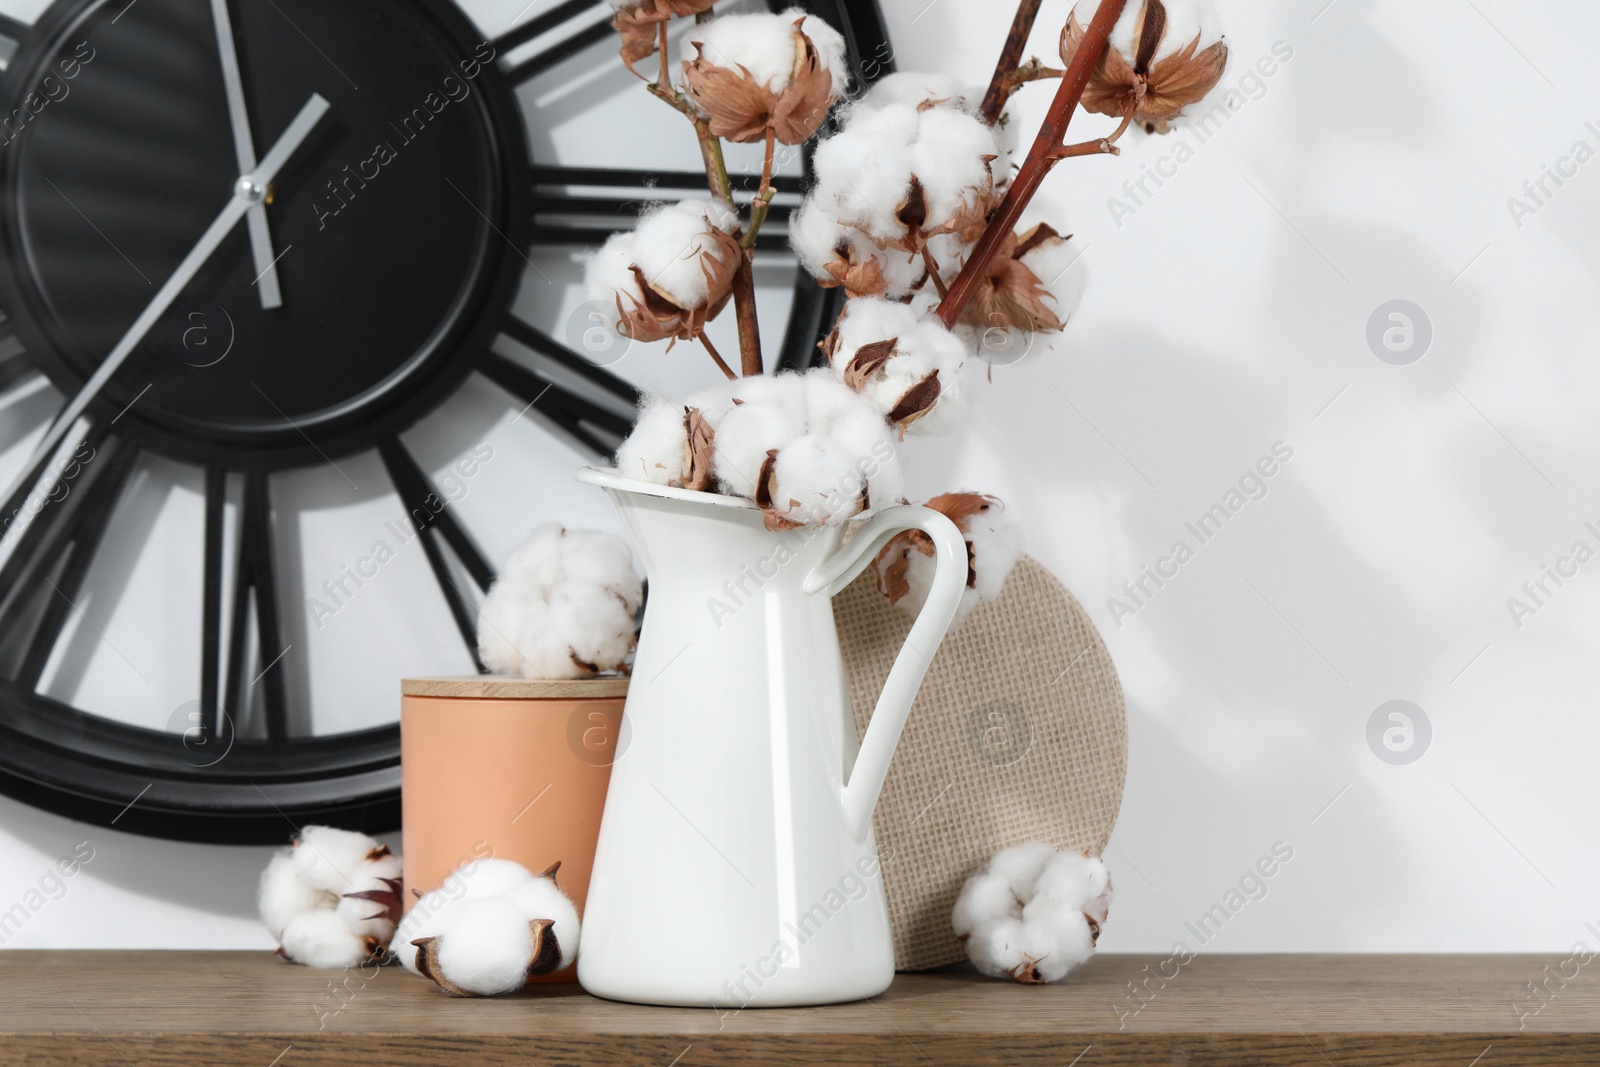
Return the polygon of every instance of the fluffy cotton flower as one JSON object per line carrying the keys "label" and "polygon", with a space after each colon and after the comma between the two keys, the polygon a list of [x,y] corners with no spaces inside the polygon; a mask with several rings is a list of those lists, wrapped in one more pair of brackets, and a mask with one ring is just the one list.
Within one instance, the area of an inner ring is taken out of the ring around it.
{"label": "fluffy cotton flower", "polygon": [[[975,493],[946,493],[928,500],[924,505],[948,516],[961,532],[967,545],[968,571],[965,589],[951,628],[959,626],[977,605],[997,598],[1021,554],[1021,530],[997,498]],[[891,603],[914,615],[920,612],[933,582],[935,548],[931,540],[921,531],[902,531],[887,543],[872,563],[880,590]]]}
{"label": "fluffy cotton flower", "polygon": [[[861,99],[858,106],[876,109],[895,104],[917,107],[946,105],[967,110],[977,102],[958,78],[944,72],[922,72],[904,71],[888,74],[878,79]],[[982,93],[980,89],[976,96],[981,99]]]}
{"label": "fluffy cotton flower", "polygon": [[736,215],[719,200],[690,199],[657,206],[642,214],[635,229],[613,235],[588,261],[585,278],[587,299],[616,307],[616,317],[609,324],[618,334],[641,342],[670,338],[688,340],[698,337],[708,320],[716,317],[731,295],[732,281],[745,254],[733,234],[739,223]]}
{"label": "fluffy cotton flower", "polygon": [[966,345],[935,318],[909,306],[873,297],[863,297],[848,301],[845,310],[822,346],[837,377],[872,402],[890,424],[902,431],[929,413],[939,401],[943,382],[954,378],[963,367],[967,353]]}
{"label": "fluffy cotton flower", "polygon": [[652,55],[658,50],[660,28],[674,16],[686,17],[700,14],[710,10],[716,0],[609,0],[615,13],[612,22],[621,39],[621,56],[626,66],[633,71],[635,63]]}
{"label": "fluffy cotton flower", "polygon": [[569,530],[557,524],[547,524],[537,529],[512,553],[480,609],[478,627],[479,656],[490,671],[547,679],[588,677],[602,672],[625,670],[637,636],[634,618],[642,601],[642,583],[634,569],[631,552],[619,538],[601,531]]}
{"label": "fluffy cotton flower", "polygon": [[280,945],[279,953],[292,962],[320,968],[345,968],[382,955],[400,915],[402,863],[385,845],[366,835],[324,826],[306,826],[290,848],[274,855],[260,877],[257,906],[263,923]]}
{"label": "fluffy cotton flower", "polygon": [[1012,978],[1027,985],[1057,981],[1092,955],[1102,925],[1107,918],[1111,890],[1109,874],[1100,858],[1077,852],[1057,852],[1048,844],[1036,843],[1003,850],[966,881],[953,909],[952,924],[970,959],[986,976]]}
{"label": "fluffy cotton flower", "polygon": [[960,319],[961,332],[987,362],[1004,365],[1015,362],[1034,348],[1035,334],[1060,332],[1081,302],[1087,278],[1085,268],[1074,266],[1079,253],[1070,243],[1070,234],[1064,237],[1049,225],[1041,222],[1025,232],[1008,236]]}
{"label": "fluffy cotton flower", "polygon": [[801,263],[823,288],[843,287],[849,296],[882,296],[899,301],[921,288],[927,280],[927,269],[921,256],[901,249],[881,247],[862,230],[841,223],[813,201],[808,201],[791,217],[789,231],[791,245]]}
{"label": "fluffy cotton flower", "polygon": [[994,182],[991,166],[999,151],[993,130],[979,119],[955,107],[891,103],[880,107],[858,106],[850,110],[839,133],[819,144],[814,160],[815,180],[809,199],[834,220],[861,230],[879,244],[919,253],[929,237],[962,229],[984,219],[994,204]]}
{"label": "fluffy cotton flower", "polygon": [[844,38],[830,25],[796,7],[779,14],[760,13],[723,16],[697,28],[688,40],[696,56],[683,64],[685,90],[691,101],[707,116],[712,135],[738,142],[762,141],[770,130],[778,141],[797,146],[813,136],[846,88],[848,80]]}
{"label": "fluffy cotton flower", "polygon": [[634,426],[615,454],[614,461],[618,471],[629,477],[662,485],[699,490],[710,488],[712,476],[710,426],[699,409],[691,405],[678,404],[659,397],[651,397],[644,401]]}
{"label": "fluffy cotton flower", "polygon": [[[718,383],[675,405],[665,401],[647,410],[618,454],[619,470],[636,477],[639,470],[682,469],[687,430],[669,412],[692,411],[700,426],[719,492],[752,500],[762,509],[768,528],[785,529],[803,525],[836,524],[864,516],[904,499],[904,481],[895,446],[895,432],[875,403],[840,382],[829,367],[802,374],[761,375]],[[659,476],[649,480],[671,485]]]}
{"label": "fluffy cotton flower", "polygon": [[808,525],[834,525],[867,516],[903,499],[904,481],[892,429],[873,405],[836,379],[828,368],[819,368],[801,376],[785,376],[795,382],[806,406],[806,431],[768,454],[760,469],[754,499],[765,513],[768,526],[777,529]]}
{"label": "fluffy cotton flower", "polygon": [[[1202,98],[1222,79],[1228,55],[1219,21],[1209,0],[1132,0],[1111,30],[1106,52],[1092,74],[1081,101],[1087,110],[1120,118],[1129,115],[1149,132],[1167,132],[1168,121]],[[1086,21],[1080,21],[1075,8],[1063,30],[1060,45],[1063,62],[1070,63],[1084,37]]]}
{"label": "fluffy cotton flower", "polygon": [[567,968],[575,960],[581,931],[576,909],[555,883],[559,862],[539,876],[508,860],[487,859],[470,862],[447,878],[443,886],[420,897],[395,932],[391,948],[407,971],[433,980],[443,991],[460,996],[491,996],[519,990],[529,978]]}

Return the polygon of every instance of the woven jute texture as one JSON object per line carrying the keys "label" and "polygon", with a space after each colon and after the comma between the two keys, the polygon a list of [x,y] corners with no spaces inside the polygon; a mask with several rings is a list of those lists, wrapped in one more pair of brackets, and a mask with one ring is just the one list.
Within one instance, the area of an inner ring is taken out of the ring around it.
{"label": "woven jute texture", "polygon": [[[924,969],[961,961],[965,953],[951,931],[951,909],[965,878],[1001,848],[1045,840],[1058,847],[1102,851],[1114,825],[1122,797],[1127,750],[1123,696],[1110,656],[1083,608],[1042,565],[1024,556],[996,601],[978,607],[936,652],[887,775],[874,819],[899,971]],[[835,611],[858,733],[865,728],[886,676],[912,623],[909,614],[893,608],[877,590],[870,569],[835,599]]]}

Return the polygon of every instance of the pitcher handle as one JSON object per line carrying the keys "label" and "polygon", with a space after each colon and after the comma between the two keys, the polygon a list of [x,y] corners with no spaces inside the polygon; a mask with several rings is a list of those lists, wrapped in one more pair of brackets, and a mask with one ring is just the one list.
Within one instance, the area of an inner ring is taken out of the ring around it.
{"label": "pitcher handle", "polygon": [[864,840],[893,754],[922,681],[952,621],[964,590],[968,569],[967,547],[961,533],[946,515],[926,507],[906,505],[889,508],[866,523],[845,546],[818,567],[803,583],[804,592],[834,596],[856,578],[894,534],[919,529],[933,541],[935,569],[929,593],[890,671],[862,739],[856,761],[843,790],[842,803],[846,824],[856,841]]}

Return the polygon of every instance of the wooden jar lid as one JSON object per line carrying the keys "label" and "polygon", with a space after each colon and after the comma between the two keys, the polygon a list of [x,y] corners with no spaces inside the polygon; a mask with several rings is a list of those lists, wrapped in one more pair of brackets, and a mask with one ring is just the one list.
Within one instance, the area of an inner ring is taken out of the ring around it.
{"label": "wooden jar lid", "polygon": [[628,689],[628,677],[609,677],[589,679],[554,680],[527,679],[500,675],[473,676],[404,678],[401,683],[402,695],[415,697],[526,700],[549,699],[603,699],[624,697]]}

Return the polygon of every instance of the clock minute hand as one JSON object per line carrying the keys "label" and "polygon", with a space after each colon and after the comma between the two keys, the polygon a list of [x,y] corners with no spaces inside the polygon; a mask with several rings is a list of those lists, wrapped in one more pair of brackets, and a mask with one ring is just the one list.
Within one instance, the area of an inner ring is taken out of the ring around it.
{"label": "clock minute hand", "polygon": [[[240,175],[247,175],[256,169],[257,164],[227,0],[211,0],[225,90]],[[264,203],[250,204],[247,213],[247,222],[262,308],[269,309],[281,307],[282,299]]]}
{"label": "clock minute hand", "polygon": [[250,207],[250,190],[266,187],[311,132],[331,105],[320,94],[314,93],[255,169],[238,180],[228,203],[85,384],[56,418],[35,450],[25,478],[41,458],[53,452],[64,436],[159,318],[164,314]]}

